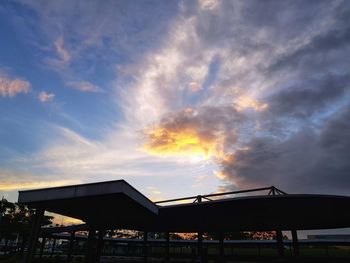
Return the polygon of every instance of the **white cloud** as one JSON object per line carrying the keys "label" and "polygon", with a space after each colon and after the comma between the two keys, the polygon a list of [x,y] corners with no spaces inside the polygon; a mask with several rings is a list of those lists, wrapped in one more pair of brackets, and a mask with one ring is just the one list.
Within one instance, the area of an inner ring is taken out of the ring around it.
{"label": "white cloud", "polygon": [[218,0],[199,0],[199,5],[201,9],[208,10],[212,10],[216,8],[218,6],[219,2]]}
{"label": "white cloud", "polygon": [[68,63],[71,59],[71,55],[67,49],[66,49],[64,45],[64,41],[62,35],[55,40],[54,45],[57,53],[60,59],[63,63]]}
{"label": "white cloud", "polygon": [[48,93],[44,91],[43,91],[39,93],[38,99],[42,102],[48,102],[53,101],[53,100],[55,96],[56,95],[52,93]]}
{"label": "white cloud", "polygon": [[96,85],[86,81],[70,81],[72,82],[67,82],[66,85],[67,86],[71,88],[76,89],[83,92],[90,92],[95,93],[104,91],[100,87]]}
{"label": "white cloud", "polygon": [[0,96],[5,97],[15,97],[17,94],[22,93],[27,93],[30,91],[31,87],[30,83],[28,81],[20,79],[12,79],[10,78],[5,75],[0,75]]}

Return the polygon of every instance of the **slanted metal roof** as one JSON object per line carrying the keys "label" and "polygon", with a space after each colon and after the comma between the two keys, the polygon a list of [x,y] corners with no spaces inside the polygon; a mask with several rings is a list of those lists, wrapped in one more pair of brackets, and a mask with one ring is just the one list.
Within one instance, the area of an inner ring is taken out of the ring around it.
{"label": "slanted metal roof", "polygon": [[26,204],[34,208],[43,208],[48,211],[79,219],[91,225],[110,224],[113,222],[122,224],[129,223],[137,225],[142,224],[142,218],[148,219],[152,218],[158,214],[158,206],[138,191],[124,180],[111,181],[59,187],[22,191],[20,191],[18,201],[20,203]]}

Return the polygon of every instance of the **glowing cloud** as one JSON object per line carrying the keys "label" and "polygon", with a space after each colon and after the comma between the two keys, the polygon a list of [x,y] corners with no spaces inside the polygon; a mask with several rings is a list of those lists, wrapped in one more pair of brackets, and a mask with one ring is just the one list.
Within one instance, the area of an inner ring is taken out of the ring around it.
{"label": "glowing cloud", "polygon": [[4,75],[2,77],[0,74],[0,96],[5,97],[15,97],[17,94],[22,93],[28,93],[30,90],[30,84],[28,81],[19,79],[12,79]]}
{"label": "glowing cloud", "polygon": [[163,127],[159,127],[152,130],[147,133],[149,142],[143,147],[150,153],[158,155],[169,155],[192,156],[200,156],[208,158],[218,154],[217,148],[218,148],[217,141],[213,138],[206,138],[202,136],[194,129],[188,128],[177,130],[170,130]]}

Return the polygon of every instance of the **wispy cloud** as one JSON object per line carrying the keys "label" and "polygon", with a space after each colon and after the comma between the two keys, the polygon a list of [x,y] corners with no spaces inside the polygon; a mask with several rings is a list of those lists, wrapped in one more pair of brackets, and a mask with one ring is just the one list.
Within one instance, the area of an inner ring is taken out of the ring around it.
{"label": "wispy cloud", "polygon": [[54,43],[55,49],[60,60],[64,63],[68,63],[71,59],[71,55],[67,49],[65,48],[64,44],[64,40],[62,36],[61,36],[57,38]]}
{"label": "wispy cloud", "polygon": [[53,93],[48,93],[45,91],[43,91],[39,93],[38,98],[41,102],[45,103],[46,102],[50,102],[54,100],[55,96],[55,94]]}
{"label": "wispy cloud", "polygon": [[103,90],[103,89],[96,85],[86,81],[72,81],[66,83],[66,86],[83,92],[90,92],[95,93],[102,92]]}
{"label": "wispy cloud", "polygon": [[0,169],[0,192],[8,192],[16,190],[22,190],[38,188],[50,187],[68,185],[73,184],[79,181],[75,179],[68,179],[70,178],[53,180],[50,175],[43,176],[41,175],[34,175],[33,173],[29,173],[24,171],[19,171]]}
{"label": "wispy cloud", "polygon": [[31,88],[31,86],[29,82],[25,80],[17,78],[11,78],[5,75],[0,75],[0,95],[3,97],[14,97],[19,94],[22,93],[26,94],[26,93],[30,92]]}

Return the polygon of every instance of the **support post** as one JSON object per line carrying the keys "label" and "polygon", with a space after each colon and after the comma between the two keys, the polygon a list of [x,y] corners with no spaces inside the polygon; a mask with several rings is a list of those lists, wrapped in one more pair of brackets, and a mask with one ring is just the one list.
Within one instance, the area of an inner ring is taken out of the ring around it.
{"label": "support post", "polygon": [[144,262],[147,262],[148,258],[148,232],[146,231],[144,231],[144,235],[143,238],[144,236],[143,250]]}
{"label": "support post", "polygon": [[219,234],[219,262],[224,262],[224,234],[225,233],[221,232]]}
{"label": "support post", "polygon": [[42,208],[37,208],[35,212],[35,213],[31,230],[30,238],[28,247],[28,251],[24,259],[24,263],[28,263],[32,262],[36,249],[38,238],[41,228],[41,224],[44,214],[45,210]]}
{"label": "support post", "polygon": [[96,250],[96,258],[95,262],[99,263],[100,262],[100,258],[102,253],[103,245],[104,245],[103,242],[103,238],[105,234],[105,232],[100,230],[98,233],[98,238]]}
{"label": "support post", "polygon": [[281,230],[277,230],[276,233],[277,244],[278,250],[278,255],[280,258],[284,257],[284,252],[283,237],[282,232]]}
{"label": "support post", "polygon": [[[202,232],[198,232],[198,253],[200,258],[200,262],[204,262],[203,247],[203,234]],[[202,197],[203,196],[199,195],[197,197],[197,202],[200,203],[202,202]]]}
{"label": "support post", "polygon": [[204,262],[203,247],[203,234],[202,232],[198,232],[198,255],[200,259],[200,262]]}
{"label": "support post", "polygon": [[143,258],[144,262],[147,262],[148,258],[148,233],[149,232],[145,231],[143,233]]}
{"label": "support post", "polygon": [[51,249],[51,253],[50,257],[52,257],[54,255],[56,243],[56,239],[54,236],[52,245]]}
{"label": "support post", "polygon": [[70,234],[69,247],[67,257],[67,262],[70,262],[72,259],[72,257],[74,245],[75,231],[72,231]]}
{"label": "support post", "polygon": [[45,247],[46,239],[45,237],[42,237],[42,240],[40,250],[40,255],[39,256],[41,260],[43,253]]}
{"label": "support post", "polygon": [[89,229],[89,233],[88,235],[86,248],[85,261],[87,263],[94,263],[96,252],[96,241],[95,239],[96,231],[94,228],[90,227]]}
{"label": "support post", "polygon": [[170,233],[168,232],[166,232],[166,260],[164,261],[169,262],[170,258]]}
{"label": "support post", "polygon": [[295,257],[299,257],[300,253],[299,252],[299,244],[298,239],[297,230],[293,230],[291,231],[292,235],[292,239],[293,249],[294,255]]}

